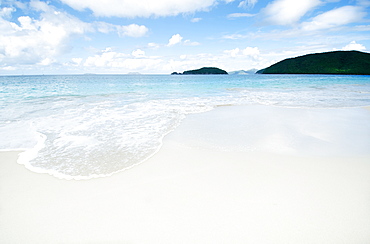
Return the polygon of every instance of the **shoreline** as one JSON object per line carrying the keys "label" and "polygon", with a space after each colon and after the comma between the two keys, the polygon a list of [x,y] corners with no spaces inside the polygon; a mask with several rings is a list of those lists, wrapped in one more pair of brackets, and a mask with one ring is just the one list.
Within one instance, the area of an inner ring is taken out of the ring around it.
{"label": "shoreline", "polygon": [[[332,138],[330,132],[335,133],[334,139],[341,139],[351,133],[349,139],[358,138],[370,131],[356,130],[355,125],[362,126],[370,121],[358,121],[351,113],[341,118],[340,113],[349,112],[343,109],[334,114],[308,113],[303,119],[311,118],[305,127],[296,128],[292,126],[302,114],[287,114],[284,109],[265,107],[259,110],[254,107],[223,107],[206,113],[189,115],[178,128],[164,138],[162,147],[156,154],[141,164],[108,177],[85,180],[62,180],[46,174],[35,173],[16,163],[17,152],[0,152],[0,243],[165,243],[259,243],[263,244],[330,243],[370,243],[370,192],[370,153],[361,153],[364,149],[346,147],[349,151],[341,155],[334,154],[342,145],[334,145],[327,154],[302,154],[301,139],[304,146],[318,151],[316,144]],[[256,145],[261,147],[256,151],[230,150],[236,145],[249,145],[246,135],[255,139],[259,136],[272,136]],[[261,119],[267,117],[274,118],[274,130],[269,134],[260,134],[265,125]],[[317,134],[322,129],[326,129],[332,115],[344,125],[332,125],[332,129],[323,134]],[[299,137],[295,132],[303,132],[317,138]],[[324,124],[317,123],[311,128],[312,121],[327,119]],[[257,127],[249,128],[257,122]],[[254,135],[254,128],[259,134]],[[370,139],[365,137],[367,144]]]}
{"label": "shoreline", "polygon": [[[71,176],[58,173],[59,172],[53,173],[48,172],[45,170],[36,168],[36,170],[33,170],[34,167],[32,165],[28,165],[24,163],[19,163],[19,154],[23,153],[27,151],[27,149],[0,149],[0,153],[17,152],[18,156],[17,163],[22,165],[32,172],[43,174],[47,174],[53,177],[64,180],[87,180],[100,178],[109,177],[115,174],[123,172],[146,162],[147,161],[160,151],[165,139],[169,134],[173,133],[173,130],[163,136],[161,142],[161,146],[151,155],[142,161],[120,170],[106,175],[81,176]],[[270,107],[279,109],[296,110],[323,110],[358,109],[362,109],[366,110],[370,112],[370,106],[350,107],[328,108],[318,108],[312,107],[314,108],[296,107],[290,107],[270,105],[238,105],[227,104],[223,105],[219,105],[212,110],[200,113],[190,114],[186,115],[191,117],[200,114],[211,112],[220,108],[229,107],[243,108],[244,107]],[[176,130],[177,128],[173,129]]]}

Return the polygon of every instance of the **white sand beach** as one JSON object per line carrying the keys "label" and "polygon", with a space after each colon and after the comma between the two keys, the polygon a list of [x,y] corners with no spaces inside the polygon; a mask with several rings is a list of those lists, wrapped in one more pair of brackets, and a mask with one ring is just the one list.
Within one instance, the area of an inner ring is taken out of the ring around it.
{"label": "white sand beach", "polygon": [[105,178],[78,181],[58,179],[49,175],[33,173],[17,162],[17,152],[0,152],[0,243],[135,243],[142,244],[204,243],[309,244],[361,244],[370,243],[370,138],[370,111],[361,108],[349,109],[292,109],[263,106],[219,107],[211,112],[188,116],[176,130],[165,137],[163,145],[159,152],[147,161],[130,169]]}

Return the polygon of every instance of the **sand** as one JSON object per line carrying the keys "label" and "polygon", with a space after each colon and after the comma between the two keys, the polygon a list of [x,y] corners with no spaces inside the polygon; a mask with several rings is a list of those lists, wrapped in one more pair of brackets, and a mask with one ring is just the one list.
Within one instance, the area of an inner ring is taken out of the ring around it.
{"label": "sand", "polygon": [[[287,143],[282,147],[262,147],[258,150],[238,149],[234,151],[230,141],[236,134],[245,135],[241,131],[248,123],[230,122],[234,129],[220,136],[220,132],[226,126],[219,121],[227,123],[229,112],[243,120],[250,108],[224,107],[208,113],[189,116],[179,128],[165,138],[161,150],[149,160],[128,170],[115,174],[110,177],[79,181],[61,180],[45,174],[37,174],[16,163],[17,152],[0,152],[0,243],[172,243],[257,243],[262,244],[315,243],[352,244],[370,243],[370,155],[350,148],[349,152],[339,156],[330,151],[326,156],[318,149],[316,154],[291,152],[301,146],[287,150]],[[204,117],[216,122],[204,129]],[[366,140],[370,131],[363,131]],[[278,113],[282,111],[271,109]]]}

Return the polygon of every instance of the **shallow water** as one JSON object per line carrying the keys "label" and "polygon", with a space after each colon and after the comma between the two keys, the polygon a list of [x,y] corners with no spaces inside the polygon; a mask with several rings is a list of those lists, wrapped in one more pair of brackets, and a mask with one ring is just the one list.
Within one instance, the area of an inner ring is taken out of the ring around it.
{"label": "shallow water", "polygon": [[176,128],[187,115],[209,111],[218,106],[229,105],[268,105],[299,108],[337,108],[370,106],[370,76],[291,75],[202,76],[135,75],[73,75],[69,76],[0,76],[0,150],[25,150],[18,160],[28,168],[36,172],[48,173],[60,178],[73,179],[85,179],[104,176],[123,170],[143,161],[158,151],[164,136]]}

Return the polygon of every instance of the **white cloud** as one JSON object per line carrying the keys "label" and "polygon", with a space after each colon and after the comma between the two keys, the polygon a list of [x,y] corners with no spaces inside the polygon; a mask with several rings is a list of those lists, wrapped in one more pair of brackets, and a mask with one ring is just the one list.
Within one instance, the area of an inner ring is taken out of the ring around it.
{"label": "white cloud", "polygon": [[[236,48],[231,50],[227,50],[222,53],[201,53],[193,55],[192,54],[182,55],[172,59],[164,61],[164,64],[162,68],[162,73],[169,73],[174,71],[181,72],[187,70],[194,69],[207,66],[210,67],[218,67],[227,71],[244,70],[248,70],[254,68],[258,69],[267,67],[272,64],[270,61],[265,59],[264,55],[258,54],[257,58],[255,59],[243,54],[248,54],[253,55],[253,51],[256,55],[257,53],[258,48],[250,47],[251,48],[242,49]],[[227,51],[232,51],[236,53],[234,58]]]}
{"label": "white cloud", "polygon": [[240,49],[238,48],[234,48],[236,49],[229,50],[225,50],[224,53],[228,54],[232,57],[236,57],[240,52]]}
{"label": "white cloud", "polygon": [[[141,51],[135,50],[130,54],[121,53],[110,48],[105,49],[98,54],[88,57],[83,63],[82,61],[79,70],[84,70],[88,72],[92,71],[97,72],[124,73],[131,72],[152,73],[169,74],[174,71],[181,72],[185,70],[193,69],[208,66],[210,67],[215,66],[230,71],[235,70],[257,68],[261,68],[266,67],[266,62],[257,47],[248,47],[244,49],[235,49],[237,53],[235,57],[231,57],[229,53],[225,52],[216,54],[206,53],[174,55],[172,57],[150,56],[149,55],[141,56]],[[72,65],[70,66],[77,67]]]}
{"label": "white cloud", "polygon": [[201,44],[198,42],[193,42],[189,40],[185,40],[184,43],[184,45],[189,46],[197,46]]}
{"label": "white cloud", "polygon": [[241,49],[237,48],[230,50],[226,50],[223,52],[229,55],[229,56],[234,58],[238,57],[242,57],[244,56],[249,57],[253,59],[258,59],[260,54],[258,47],[246,47],[245,49]]}
{"label": "white cloud", "polygon": [[97,31],[102,33],[106,33],[104,34],[115,31],[118,32],[117,26],[109,23],[103,22],[95,22],[92,24]]}
{"label": "white cloud", "polygon": [[196,23],[202,20],[202,18],[193,18],[192,17],[191,22]]}
{"label": "white cloud", "polygon": [[234,18],[247,17],[251,17],[255,16],[255,14],[243,13],[233,13],[226,16],[229,18]]}
{"label": "white cloud", "polygon": [[180,34],[176,34],[172,36],[169,40],[167,45],[168,47],[173,46],[177,44],[181,44],[180,43],[186,46],[197,46],[201,44],[199,42],[195,42],[188,40],[181,41],[183,40],[183,38]]}
{"label": "white cloud", "polygon": [[124,26],[117,27],[120,36],[141,37],[143,36],[148,32],[148,28],[147,27],[143,25],[131,24],[132,25]]}
{"label": "white cloud", "polygon": [[131,37],[141,37],[146,35],[148,31],[147,27],[143,25],[131,24],[126,26],[114,25],[109,23],[103,22],[93,22],[91,25],[96,31],[104,33],[115,32],[117,32],[120,37],[128,36]]}
{"label": "white cloud", "polygon": [[50,58],[46,58],[44,59],[40,62],[38,64],[40,65],[47,66],[53,63],[55,63],[55,60]]}
{"label": "white cloud", "polygon": [[180,34],[176,34],[174,35],[170,38],[168,43],[167,46],[171,46],[175,45],[179,43],[181,43],[181,42],[183,38]]}
{"label": "white cloud", "polygon": [[370,31],[370,25],[358,25],[360,26],[355,26],[353,29],[357,31]]}
{"label": "white cloud", "polygon": [[254,5],[259,1],[257,0],[244,0],[246,1],[241,1],[238,6],[239,7],[246,8],[250,7],[254,7]]}
{"label": "white cloud", "polygon": [[82,58],[72,58],[72,63],[73,61],[74,65],[78,65],[76,66],[80,65],[83,60]]}
{"label": "white cloud", "polygon": [[[174,16],[183,13],[190,13],[198,11],[205,11],[222,0],[180,0],[182,1],[167,0],[158,0],[154,1],[148,0],[107,0],[103,1],[99,0],[60,0],[64,3],[79,11],[86,9],[90,9],[96,16],[108,16],[127,17],[132,18],[136,17],[169,16]],[[234,1],[232,0],[223,0],[226,3]]]}
{"label": "white cloud", "polygon": [[332,28],[345,25],[351,23],[361,20],[366,14],[362,7],[352,6],[345,6],[326,12],[317,16],[313,18],[311,22],[306,22],[302,23],[302,29],[306,31],[311,31],[325,29]]}
{"label": "white cloud", "polygon": [[306,13],[321,4],[320,0],[275,0],[266,7],[263,11],[267,16],[267,21],[273,24],[282,25],[288,25],[293,24],[300,20]]}
{"label": "white cloud", "polygon": [[173,58],[175,59],[166,60],[161,68],[162,72],[165,73],[169,73],[174,71],[181,72],[185,70],[189,70],[207,66],[210,67],[216,66],[215,67],[223,68],[224,64],[221,62],[225,60],[218,56],[206,53],[199,53],[201,54],[191,55],[182,55],[179,57]]}
{"label": "white cloud", "polygon": [[146,57],[145,56],[145,51],[144,51],[140,49],[136,49],[138,50],[134,50],[132,53],[132,56],[136,58]]}
{"label": "white cloud", "polygon": [[116,32],[121,36],[139,37],[145,35],[148,30],[145,26],[140,26],[135,24],[124,26],[114,25],[102,22],[86,23],[67,13],[58,10],[44,2],[35,0],[26,5],[28,12],[36,13],[36,17],[24,16],[19,16],[16,23],[9,20],[15,9],[11,8],[0,8],[0,66],[6,67],[10,65],[18,66],[21,65],[40,65],[45,66],[58,62],[58,57],[71,50],[69,44],[72,38],[82,37],[87,33],[96,32],[96,31],[105,33]]}
{"label": "white cloud", "polygon": [[5,8],[0,9],[0,17],[9,18],[11,17],[12,12],[17,11],[13,8],[7,7],[3,7]]}
{"label": "white cloud", "polygon": [[230,34],[232,35],[223,35],[222,38],[227,39],[235,40],[239,39],[243,39],[248,37],[248,35],[234,34]]}
{"label": "white cloud", "polygon": [[101,54],[99,54],[92,56],[88,57],[85,61],[83,65],[87,67],[98,67],[115,66],[116,63],[120,63],[127,59],[130,55],[125,54],[121,53],[115,52],[110,48],[106,48],[108,49],[103,50]]}
{"label": "white cloud", "polygon": [[355,42],[357,41],[353,41],[351,42],[342,48],[341,50],[345,50],[349,51],[354,50],[361,51],[365,51],[366,49],[367,48],[363,45],[358,43]]}
{"label": "white cloud", "polygon": [[146,45],[150,48],[155,49],[157,49],[161,46],[159,44],[155,43],[149,43]]}
{"label": "white cloud", "polygon": [[[34,19],[28,16],[21,16],[17,19],[19,24],[12,22],[0,17],[0,53],[4,54],[0,58],[1,66],[24,64],[32,64],[47,65],[56,62],[54,58],[68,50],[68,42],[71,37],[77,35],[81,35],[92,30],[89,25],[68,14],[57,11],[43,2],[33,1],[30,4],[31,10],[41,11],[39,19]],[[3,8],[2,11],[8,18],[11,11]]]}
{"label": "white cloud", "polygon": [[370,5],[370,0],[357,0],[358,5],[364,6],[365,7],[369,7]]}
{"label": "white cloud", "polygon": [[248,56],[255,58],[257,58],[260,54],[260,52],[258,48],[256,47],[247,47],[243,50],[242,51],[243,55]]}
{"label": "white cloud", "polygon": [[95,69],[103,68],[105,70],[118,70],[118,72],[143,71],[151,71],[160,70],[163,65],[163,60],[157,57],[151,57],[145,56],[145,52],[139,49],[132,51],[131,55],[114,51],[110,48],[107,48],[99,54],[92,56],[88,57],[82,65],[86,68]]}
{"label": "white cloud", "polygon": [[[30,1],[30,3],[29,3],[32,8],[38,11],[48,12],[50,9],[50,8],[47,3],[37,0],[32,0],[34,1]],[[23,7],[25,7],[24,5]]]}

